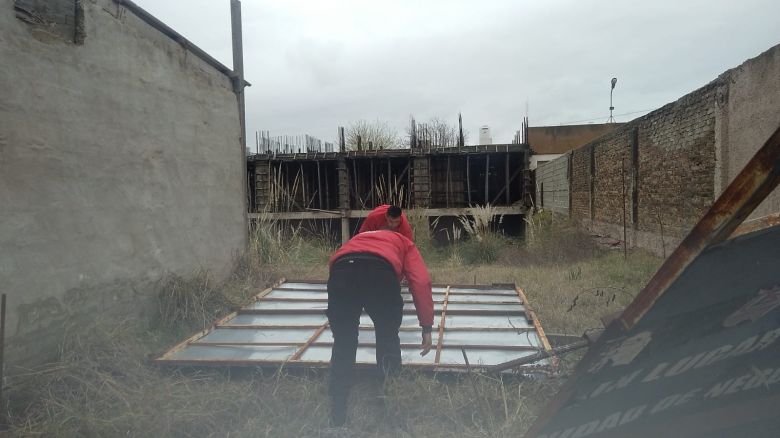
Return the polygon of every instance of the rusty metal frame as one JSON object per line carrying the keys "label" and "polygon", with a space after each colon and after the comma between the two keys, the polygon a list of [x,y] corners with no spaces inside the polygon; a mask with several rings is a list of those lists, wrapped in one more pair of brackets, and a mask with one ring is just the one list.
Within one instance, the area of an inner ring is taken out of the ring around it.
{"label": "rusty metal frame", "polygon": [[313,345],[315,342],[329,325],[327,322],[318,329],[315,332],[297,352],[291,356],[290,360],[299,360],[301,356],[305,353],[309,346]]}
{"label": "rusty metal frame", "polygon": [[666,260],[645,287],[625,310],[618,319],[626,330],[632,328],[697,257],[709,247],[725,240],[734,233],[737,228],[780,182],[780,126],[758,151],[709,209],[670,256]]}
{"label": "rusty metal frame", "polygon": [[778,212],[759,218],[743,222],[731,235],[730,238],[731,239],[760,230],[780,225],[780,212]]}
{"label": "rusty metal frame", "polygon": [[[332,347],[334,342],[313,342],[312,339],[316,339],[326,327],[321,327],[309,340],[304,343],[280,342],[215,342],[193,341],[188,345],[205,346],[258,346],[281,347],[300,346],[300,348],[289,360],[294,361],[298,360],[303,353],[311,346],[321,346]],[[541,350],[532,346],[516,345],[510,345],[506,346],[486,344],[449,344],[446,348],[465,348],[477,350],[527,351],[539,352]],[[360,342],[357,347],[376,347],[376,343],[372,342]],[[418,348],[420,344],[400,343],[401,348]],[[433,363],[439,363],[436,359]]]}
{"label": "rusty metal frame", "polygon": [[[271,287],[258,294],[248,306],[217,320],[209,329],[201,331],[180,343],[154,361],[161,364],[202,366],[263,366],[326,367],[330,362],[322,360],[305,360],[305,354],[312,347],[333,347],[332,339],[321,339],[329,323],[306,324],[306,319],[300,324],[244,324],[230,323],[237,315],[324,315],[324,309],[303,308],[279,309],[258,309],[249,307],[264,302],[320,305],[328,300],[320,297],[272,297],[267,295],[275,291],[287,292],[296,291],[326,292],[324,288],[311,286],[326,284],[321,281],[281,279]],[[444,290],[434,295],[438,318],[437,337],[432,360],[407,364],[412,368],[431,371],[468,371],[469,365],[458,363],[442,363],[443,350],[464,349],[479,351],[492,351],[512,357],[514,353],[526,353],[551,352],[550,345],[539,322],[523,292],[513,284],[495,284],[491,285],[434,285],[434,288]],[[175,354],[189,346],[214,348],[222,347],[229,348],[276,347],[293,349],[294,353],[284,360],[268,359],[247,360],[243,359],[219,359],[208,354],[203,357],[182,357]],[[308,336],[297,340],[286,335],[283,339],[261,339],[252,335],[248,338],[225,333],[223,337],[212,340],[203,338],[216,329],[225,330],[300,330]],[[529,324],[516,327],[509,322],[510,327],[490,327],[491,323],[451,327],[446,327],[450,315],[457,316],[481,316],[494,317],[498,319],[524,317]],[[493,345],[479,342],[480,336],[474,333],[494,334],[512,339],[512,335],[533,334],[528,340],[517,344],[497,342]],[[537,364],[522,367],[523,371],[545,374],[552,374],[554,366]],[[445,343],[447,333],[471,333],[471,337],[463,339],[469,343]],[[447,308],[453,296],[470,296],[473,300],[454,303],[466,308],[455,310]],[[420,328],[407,325],[400,328],[401,333],[419,332]],[[496,305],[495,309],[468,309],[470,305]],[[489,369],[493,364],[470,364],[471,369]],[[359,342],[358,348],[375,348],[375,342]],[[499,310],[502,305],[519,305],[521,309]],[[402,343],[401,347],[405,349],[419,348],[419,344]],[[481,296],[502,297],[497,301],[480,300]],[[371,325],[361,324],[358,329],[362,332],[372,329]],[[413,309],[406,309],[402,312],[406,315],[415,315]],[[357,367],[374,366],[366,363],[357,363]],[[414,301],[408,298],[403,301],[410,304]],[[286,286],[293,283],[299,283],[294,287]],[[551,359],[546,364],[555,364]]]}
{"label": "rusty metal frame", "polygon": [[[298,361],[294,362],[290,361],[285,362],[272,360],[234,360],[230,361],[220,360],[205,360],[189,359],[187,360],[167,360],[163,363],[167,365],[182,366],[240,366],[278,367],[283,365],[286,368],[325,368],[329,365],[329,361]],[[443,364],[436,368],[427,363],[405,363],[404,367],[426,371],[434,371],[438,372],[447,371],[454,371],[465,372],[469,370],[479,370],[490,371],[490,367],[472,363],[469,367],[465,364]],[[535,374],[551,374],[548,366],[531,365],[522,367],[528,372]],[[356,362],[355,366],[360,369],[365,368],[372,368],[376,366],[371,363]],[[162,361],[154,360],[158,363]]]}
{"label": "rusty metal frame", "polygon": [[526,316],[532,323],[539,337],[543,347],[543,352],[547,354],[547,357],[550,357],[551,367],[551,372],[556,372],[559,364],[558,357],[553,354],[553,349],[547,338],[542,326],[524,292],[521,288],[515,286],[515,289],[526,310]]}
{"label": "rusty metal frame", "polygon": [[451,288],[447,287],[443,304],[442,303],[441,319],[440,321],[436,347],[434,363],[439,364],[444,343],[443,342],[445,330],[446,318],[448,302],[449,294]]}
{"label": "rusty metal frame", "polygon": [[551,347],[542,327],[540,322],[536,316],[535,313],[529,303],[526,296],[523,291],[519,287],[515,287],[516,292],[518,295],[526,310],[523,312],[526,316],[526,317],[533,325],[540,337],[543,346],[546,351],[550,351]]}
{"label": "rusty metal frame", "polygon": [[[297,302],[320,303],[327,303],[327,298],[273,298],[265,297],[263,298],[259,298],[254,302]],[[518,301],[469,301],[465,302],[456,302],[452,304],[461,304],[492,305],[505,305],[518,304]],[[445,300],[439,300],[433,299],[434,304],[444,304]],[[403,302],[407,304],[413,303],[413,299],[404,299]],[[502,294],[501,296],[507,296]],[[496,294],[491,296],[497,296]]]}
{"label": "rusty metal frame", "polygon": [[[287,315],[291,313],[298,315],[325,315],[325,309],[242,309],[236,312],[240,315]],[[475,316],[527,316],[526,310],[508,310],[504,311],[500,310],[450,310],[450,315]],[[416,311],[412,309],[403,309],[403,315],[416,315]],[[474,304],[472,303],[462,303],[465,304]]]}

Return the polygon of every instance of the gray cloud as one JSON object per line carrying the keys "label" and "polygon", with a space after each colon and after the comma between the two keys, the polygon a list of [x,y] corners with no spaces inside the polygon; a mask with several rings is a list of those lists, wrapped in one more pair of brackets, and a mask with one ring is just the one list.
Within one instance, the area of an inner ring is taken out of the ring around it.
{"label": "gray cloud", "polygon": [[[411,113],[421,120],[436,115],[455,122],[460,111],[473,140],[480,125],[490,124],[495,142],[508,142],[525,114],[527,101],[531,125],[548,125],[584,120],[607,121],[610,77],[620,78],[615,93],[616,114],[657,108],[709,82],[724,71],[780,42],[780,28],[773,22],[780,9],[775,0],[713,1],[513,1],[365,1],[243,0],[245,62],[247,79],[254,84],[247,92],[248,130],[264,129],[276,134],[308,133],[332,141],[337,127],[358,119],[384,119],[403,131]],[[136,0],[139,4],[224,63],[231,66],[229,0]],[[617,117],[623,122],[642,114]]]}

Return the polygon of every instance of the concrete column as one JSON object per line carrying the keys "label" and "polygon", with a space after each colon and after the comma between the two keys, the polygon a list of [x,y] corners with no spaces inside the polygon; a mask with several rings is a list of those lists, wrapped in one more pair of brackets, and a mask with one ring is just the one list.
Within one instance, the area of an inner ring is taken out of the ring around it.
{"label": "concrete column", "polygon": [[340,158],[337,162],[338,190],[338,203],[341,214],[341,225],[342,243],[346,243],[350,238],[349,218],[348,213],[350,209],[349,190],[349,180],[346,159]]}

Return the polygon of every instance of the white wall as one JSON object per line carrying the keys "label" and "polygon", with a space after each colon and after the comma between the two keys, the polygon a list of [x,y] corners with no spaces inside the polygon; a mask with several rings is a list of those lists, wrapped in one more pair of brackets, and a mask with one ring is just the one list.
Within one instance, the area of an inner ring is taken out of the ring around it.
{"label": "white wall", "polygon": [[[780,45],[776,45],[762,54],[723,74],[728,78],[728,94],[726,104],[716,108],[716,149],[718,157],[715,179],[715,192],[718,196],[736,176],[755,153],[780,125]],[[754,212],[751,219],[780,211],[780,190],[776,189]]]}

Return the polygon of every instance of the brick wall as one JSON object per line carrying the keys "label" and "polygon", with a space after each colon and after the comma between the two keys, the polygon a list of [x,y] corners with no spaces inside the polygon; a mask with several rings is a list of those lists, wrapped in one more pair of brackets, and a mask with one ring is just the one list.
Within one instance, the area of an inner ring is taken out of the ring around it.
{"label": "brick wall", "polygon": [[720,81],[716,81],[688,95],[674,103],[652,113],[638,121],[639,142],[637,224],[638,230],[660,232],[661,227],[674,236],[682,237],[708,209],[714,200],[715,129],[715,112],[717,93],[727,85]]}
{"label": "brick wall", "polygon": [[[668,254],[710,207],[714,200],[738,172],[733,163],[738,155],[745,163],[780,124],[780,114],[777,110],[780,99],[780,44],[759,56],[721,75],[710,83],[653,112],[632,121],[552,162],[548,166],[561,165],[555,161],[570,160],[569,179],[571,202],[569,214],[593,232],[622,240],[624,209],[629,244],[646,248],[663,255]],[[759,209],[758,214],[764,215],[780,210],[780,193],[776,190]],[[761,135],[740,135],[740,142],[733,141],[736,133],[757,132]],[[748,101],[746,96],[759,88],[763,92]],[[546,174],[541,174],[545,181],[550,178]]]}
{"label": "brick wall", "polygon": [[572,217],[583,218],[590,218],[590,194],[589,173],[591,147],[585,146],[572,151],[570,155],[571,162],[570,185],[570,192],[571,202],[570,209]]}
{"label": "brick wall", "polygon": [[[628,197],[628,174],[630,170],[626,167],[630,164],[628,132],[624,130],[620,130],[613,134],[609,135],[592,148],[594,157],[595,169],[593,176],[593,220],[603,222],[622,224],[624,212],[624,201]],[[629,206],[627,212],[631,211]]]}

